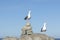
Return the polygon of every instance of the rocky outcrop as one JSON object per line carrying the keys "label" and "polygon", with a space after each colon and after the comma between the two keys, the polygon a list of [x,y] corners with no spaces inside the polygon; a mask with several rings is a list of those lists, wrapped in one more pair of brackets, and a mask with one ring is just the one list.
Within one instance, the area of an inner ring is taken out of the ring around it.
{"label": "rocky outcrop", "polygon": [[30,23],[28,22],[22,29],[22,34],[19,40],[56,40],[52,37],[50,37],[45,34],[35,33],[32,32],[32,28]]}
{"label": "rocky outcrop", "polygon": [[37,34],[27,35],[21,35],[21,36],[20,40],[55,40],[55,39],[44,34],[40,34],[36,33]]}
{"label": "rocky outcrop", "polygon": [[23,27],[21,31],[22,31],[22,33],[20,37],[21,38],[11,37],[6,37],[2,39],[4,40],[56,40],[54,38],[49,36],[45,34],[37,33],[33,33],[32,28],[30,23],[28,22],[29,23],[25,23],[27,24]]}
{"label": "rocky outcrop", "polygon": [[32,29],[31,25],[28,21],[24,27],[23,27],[21,31],[22,31],[22,35],[29,35],[33,33],[32,30]]}
{"label": "rocky outcrop", "polygon": [[8,37],[8,36],[2,39],[3,40],[18,40],[18,38],[16,37]]}

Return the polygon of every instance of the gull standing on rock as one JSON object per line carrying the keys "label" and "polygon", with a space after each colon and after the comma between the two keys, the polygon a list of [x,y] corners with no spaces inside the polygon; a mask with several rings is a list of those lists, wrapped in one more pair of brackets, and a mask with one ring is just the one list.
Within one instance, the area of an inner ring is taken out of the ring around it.
{"label": "gull standing on rock", "polygon": [[41,32],[46,32],[46,21],[41,29]]}
{"label": "gull standing on rock", "polygon": [[30,20],[31,16],[31,10],[29,10],[28,15],[23,19],[26,20]]}

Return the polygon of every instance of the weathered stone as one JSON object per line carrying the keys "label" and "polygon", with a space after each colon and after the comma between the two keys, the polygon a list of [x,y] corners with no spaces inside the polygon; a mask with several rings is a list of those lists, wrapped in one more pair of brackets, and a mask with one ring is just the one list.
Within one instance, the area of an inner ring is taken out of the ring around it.
{"label": "weathered stone", "polygon": [[14,37],[7,37],[3,38],[3,40],[18,40],[18,38]]}
{"label": "weathered stone", "polygon": [[[20,39],[18,40],[54,40],[54,38],[50,37],[45,34],[35,33],[32,32],[32,28],[30,23],[27,23],[22,29],[22,34]],[[30,35],[29,36],[29,34],[30,34]]]}
{"label": "weathered stone", "polygon": [[27,35],[21,35],[21,38],[20,39],[22,40],[22,38],[26,40],[55,40],[55,39],[48,36],[44,34],[40,34],[36,33],[37,34]]}
{"label": "weathered stone", "polygon": [[31,24],[29,22],[27,23],[26,24],[22,29],[22,35],[26,35],[29,34],[29,35],[33,33],[32,30]]}
{"label": "weathered stone", "polygon": [[49,36],[45,34],[37,33],[33,33],[32,28],[30,23],[28,22],[22,29],[22,33],[20,37],[21,38],[11,37],[6,37],[2,39],[4,40],[56,40],[54,38]]}

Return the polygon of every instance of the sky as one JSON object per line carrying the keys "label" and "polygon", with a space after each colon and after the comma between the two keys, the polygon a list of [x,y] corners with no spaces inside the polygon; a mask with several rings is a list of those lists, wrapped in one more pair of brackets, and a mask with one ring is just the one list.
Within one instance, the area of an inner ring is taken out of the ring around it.
{"label": "sky", "polygon": [[26,20],[25,22],[24,18],[28,13],[29,10],[31,10],[31,17],[30,21],[32,28],[33,32],[36,33],[43,33],[40,31],[42,27],[44,22],[48,23],[47,24],[47,31],[42,34],[48,34],[46,35],[52,36],[56,38],[60,38],[60,0],[0,0],[0,38],[3,37],[9,36],[20,37],[21,33],[21,30],[26,23]]}

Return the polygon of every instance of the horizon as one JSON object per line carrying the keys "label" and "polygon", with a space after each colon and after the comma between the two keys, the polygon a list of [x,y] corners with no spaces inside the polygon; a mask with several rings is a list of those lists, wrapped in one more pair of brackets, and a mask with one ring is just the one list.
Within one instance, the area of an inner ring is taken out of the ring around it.
{"label": "horizon", "polygon": [[36,33],[42,33],[40,31],[42,27],[44,22],[47,22],[47,31],[42,34],[47,34],[48,35],[56,38],[60,38],[60,34],[59,36],[60,32],[59,33],[60,28],[60,0],[8,0],[10,1],[6,0],[0,0],[0,39],[2,37],[9,36],[13,36],[20,37],[21,33],[21,28],[26,24],[26,20],[25,22],[24,18],[28,13],[29,10],[31,10],[31,17],[30,21],[32,28],[33,32]]}

